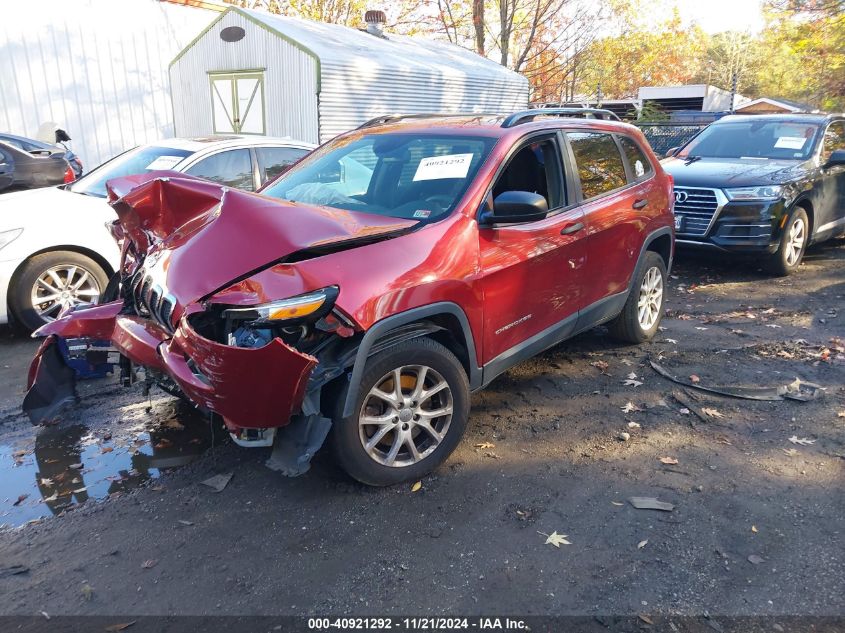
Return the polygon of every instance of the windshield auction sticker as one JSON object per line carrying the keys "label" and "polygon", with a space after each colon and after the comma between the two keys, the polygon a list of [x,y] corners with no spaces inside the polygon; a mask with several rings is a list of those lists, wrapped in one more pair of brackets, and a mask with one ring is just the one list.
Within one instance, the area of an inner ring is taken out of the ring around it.
{"label": "windshield auction sticker", "polygon": [[466,178],[473,156],[472,152],[464,154],[445,155],[426,158],[422,159],[419,164],[416,172],[413,181],[419,181],[443,179]]}
{"label": "windshield auction sticker", "polygon": [[793,149],[798,150],[802,149],[806,141],[806,139],[802,137],[782,136],[777,139],[774,148]]}
{"label": "windshield auction sticker", "polygon": [[149,164],[145,169],[150,171],[157,170],[166,170],[171,168],[181,161],[184,157],[176,156],[170,156],[164,155],[158,157]]}

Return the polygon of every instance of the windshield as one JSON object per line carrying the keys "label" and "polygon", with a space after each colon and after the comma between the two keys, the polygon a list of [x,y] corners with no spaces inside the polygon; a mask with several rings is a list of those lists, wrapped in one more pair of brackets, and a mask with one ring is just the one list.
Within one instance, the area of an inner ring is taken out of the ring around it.
{"label": "windshield", "polygon": [[329,144],[295,166],[261,192],[265,195],[290,201],[401,218],[429,221],[444,217],[456,206],[496,139],[479,137],[441,136],[416,133],[412,134],[373,134],[351,141],[344,139]]}
{"label": "windshield", "polygon": [[125,152],[101,165],[70,185],[68,189],[72,192],[99,197],[107,197],[105,183],[109,180],[120,177],[139,174],[146,171],[165,170],[171,169],[186,157],[192,155],[190,151],[159,146],[143,146]]}
{"label": "windshield", "polygon": [[707,128],[676,155],[681,159],[693,157],[738,158],[796,160],[806,160],[811,155],[819,127],[815,124],[783,121],[761,120],[751,121],[716,123]]}

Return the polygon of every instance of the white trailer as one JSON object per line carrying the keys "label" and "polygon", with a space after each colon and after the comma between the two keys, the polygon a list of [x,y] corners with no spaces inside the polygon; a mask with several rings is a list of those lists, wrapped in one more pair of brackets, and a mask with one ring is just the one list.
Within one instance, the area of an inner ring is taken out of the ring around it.
{"label": "white trailer", "polygon": [[418,37],[408,37],[382,32],[374,19],[366,31],[233,7],[228,9],[177,56],[170,67],[176,134],[182,136],[229,133],[260,134],[287,136],[315,143],[323,142],[374,117],[394,113],[449,112],[479,112],[504,113],[527,108],[530,85],[524,77],[470,51],[449,44]]}

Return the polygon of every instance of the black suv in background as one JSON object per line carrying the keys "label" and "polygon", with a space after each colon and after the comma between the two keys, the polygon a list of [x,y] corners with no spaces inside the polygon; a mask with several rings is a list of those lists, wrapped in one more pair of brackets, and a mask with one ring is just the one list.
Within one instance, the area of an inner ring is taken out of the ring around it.
{"label": "black suv in background", "polygon": [[675,180],[675,225],[678,247],[693,246],[723,251],[764,254],[766,267],[775,274],[787,275],[797,268],[808,245],[845,234],[845,115],[791,114],[769,115],[727,116],[712,124],[683,147],[670,150],[662,164]]}

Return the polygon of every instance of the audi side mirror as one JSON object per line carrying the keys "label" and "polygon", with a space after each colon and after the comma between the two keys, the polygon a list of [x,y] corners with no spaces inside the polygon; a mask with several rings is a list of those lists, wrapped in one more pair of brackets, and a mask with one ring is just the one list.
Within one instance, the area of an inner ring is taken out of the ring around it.
{"label": "audi side mirror", "polygon": [[841,166],[845,165],[845,149],[840,149],[832,152],[830,156],[824,166],[827,167]]}
{"label": "audi side mirror", "polygon": [[548,204],[546,198],[534,192],[520,191],[506,191],[497,196],[493,202],[492,212],[488,210],[481,214],[480,222],[485,225],[529,222],[545,218],[548,213]]}

